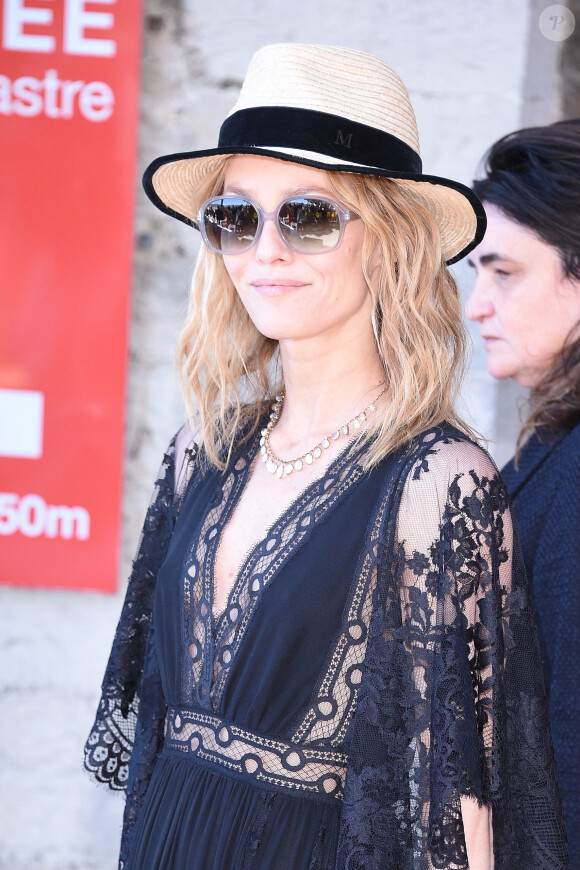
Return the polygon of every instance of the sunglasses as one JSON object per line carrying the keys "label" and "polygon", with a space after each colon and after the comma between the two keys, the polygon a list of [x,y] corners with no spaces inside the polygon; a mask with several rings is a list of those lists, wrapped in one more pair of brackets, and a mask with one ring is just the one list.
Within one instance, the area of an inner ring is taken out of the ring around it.
{"label": "sunglasses", "polygon": [[197,223],[205,243],[211,250],[220,254],[234,255],[246,252],[258,242],[265,221],[273,220],[283,241],[292,251],[303,254],[322,254],[333,250],[341,243],[347,221],[357,217],[330,200],[313,196],[286,198],[273,212],[266,212],[250,199],[244,197],[223,195],[214,197],[203,203],[197,215]]}

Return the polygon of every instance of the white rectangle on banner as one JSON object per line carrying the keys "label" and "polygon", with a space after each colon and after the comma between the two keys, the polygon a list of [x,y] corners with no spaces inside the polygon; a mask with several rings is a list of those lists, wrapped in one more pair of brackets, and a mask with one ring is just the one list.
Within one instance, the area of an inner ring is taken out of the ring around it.
{"label": "white rectangle on banner", "polygon": [[36,459],[42,457],[43,439],[44,393],[31,391],[0,389],[0,456]]}

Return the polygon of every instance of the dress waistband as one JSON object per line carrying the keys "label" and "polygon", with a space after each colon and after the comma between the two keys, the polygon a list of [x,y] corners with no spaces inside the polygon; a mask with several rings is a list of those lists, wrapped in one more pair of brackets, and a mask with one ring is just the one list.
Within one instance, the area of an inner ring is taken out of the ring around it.
{"label": "dress waistband", "polygon": [[281,790],[314,795],[342,800],[346,774],[347,758],[344,753],[333,750],[327,750],[272,738],[244,729],[219,717],[187,709],[168,708],[165,747],[216,764],[233,772],[261,783],[267,783]]}

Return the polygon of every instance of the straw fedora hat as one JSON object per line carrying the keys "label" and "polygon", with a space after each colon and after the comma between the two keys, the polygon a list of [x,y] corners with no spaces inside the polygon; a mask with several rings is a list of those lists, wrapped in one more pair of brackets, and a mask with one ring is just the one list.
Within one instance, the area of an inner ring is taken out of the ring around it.
{"label": "straw fedora hat", "polygon": [[386,62],[361,51],[327,45],[273,44],[260,49],[252,58],[237,101],[221,127],[217,148],[166,155],[154,160],[145,172],[143,182],[146,193],[155,205],[166,213],[195,227],[197,202],[196,191],[202,181],[219,168],[226,154],[253,154],[267,156],[330,171],[351,172],[384,176],[410,188],[435,217],[440,230],[444,257],[449,264],[460,259],[481,241],[485,230],[485,212],[477,197],[464,185],[449,179],[423,174],[415,115],[404,83]]}

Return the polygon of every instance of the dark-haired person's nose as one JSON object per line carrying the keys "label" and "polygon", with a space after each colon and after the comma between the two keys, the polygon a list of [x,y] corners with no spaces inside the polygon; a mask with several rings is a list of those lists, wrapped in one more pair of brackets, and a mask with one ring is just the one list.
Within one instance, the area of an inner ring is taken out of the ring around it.
{"label": "dark-haired person's nose", "polygon": [[485,285],[485,279],[483,275],[478,275],[475,280],[472,290],[465,305],[465,314],[468,319],[472,321],[480,321],[492,316],[494,312],[494,308],[493,301]]}
{"label": "dark-haired person's nose", "polygon": [[291,259],[294,255],[283,240],[280,234],[275,221],[271,219],[266,219],[263,224],[260,236],[255,246],[255,255],[258,260],[262,262],[272,262],[278,260],[286,260]]}

